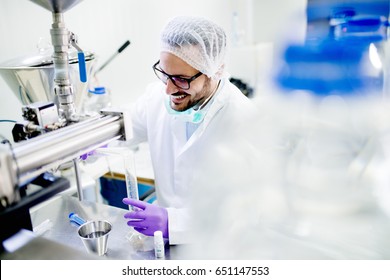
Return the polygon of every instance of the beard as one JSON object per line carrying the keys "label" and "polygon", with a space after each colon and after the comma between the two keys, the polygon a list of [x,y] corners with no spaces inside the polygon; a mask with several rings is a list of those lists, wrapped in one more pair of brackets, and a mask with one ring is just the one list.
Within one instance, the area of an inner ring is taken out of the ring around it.
{"label": "beard", "polygon": [[204,84],[201,90],[197,92],[193,95],[187,94],[189,93],[179,91],[171,95],[176,96],[185,94],[188,96],[184,97],[189,99],[186,103],[180,104],[180,106],[175,105],[171,100],[170,105],[173,110],[180,111],[185,111],[191,108],[198,109],[207,98],[208,98],[210,94],[212,94],[211,84],[211,80],[207,79],[204,83]]}

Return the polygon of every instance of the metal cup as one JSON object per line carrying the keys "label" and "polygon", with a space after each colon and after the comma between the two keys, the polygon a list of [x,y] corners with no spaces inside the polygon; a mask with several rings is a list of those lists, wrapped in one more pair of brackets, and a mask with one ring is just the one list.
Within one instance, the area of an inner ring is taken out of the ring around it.
{"label": "metal cup", "polygon": [[107,242],[109,234],[113,226],[108,221],[98,220],[96,221],[90,221],[83,224],[78,228],[78,233],[84,245],[88,252],[92,254],[96,254],[100,256],[104,255],[107,251]]}

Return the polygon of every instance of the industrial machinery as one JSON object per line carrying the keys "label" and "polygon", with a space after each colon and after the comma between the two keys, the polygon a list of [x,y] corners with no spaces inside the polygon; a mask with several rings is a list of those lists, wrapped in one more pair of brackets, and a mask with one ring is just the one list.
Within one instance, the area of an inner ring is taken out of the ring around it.
{"label": "industrial machinery", "polygon": [[[18,72],[22,67],[2,67],[0,72],[8,84],[17,90],[24,105],[22,109],[24,121],[16,124],[13,133],[16,144],[12,145],[7,141],[3,141],[0,147],[0,221],[1,226],[0,243],[23,228],[31,230],[32,226],[29,211],[31,207],[68,188],[70,184],[67,179],[55,176],[50,172],[62,164],[73,161],[76,173],[76,180],[78,175],[77,160],[81,155],[85,154],[114,140],[126,140],[129,136],[129,131],[124,112],[114,111],[105,111],[95,117],[81,118],[77,111],[78,98],[76,89],[80,90],[79,82],[72,81],[70,75],[74,66],[77,62],[70,51],[73,46],[77,51],[78,62],[81,83],[87,81],[87,71],[91,71],[91,64],[94,55],[87,55],[87,59],[77,43],[76,36],[66,29],[62,14],[77,4],[82,0],[30,0],[52,12],[53,21],[51,31],[51,38],[53,47],[52,64],[47,66],[41,61],[39,65],[33,63],[22,66],[24,71]],[[34,188],[26,188],[32,184]],[[4,250],[1,244],[0,252]],[[54,77],[50,74],[54,71]]]}

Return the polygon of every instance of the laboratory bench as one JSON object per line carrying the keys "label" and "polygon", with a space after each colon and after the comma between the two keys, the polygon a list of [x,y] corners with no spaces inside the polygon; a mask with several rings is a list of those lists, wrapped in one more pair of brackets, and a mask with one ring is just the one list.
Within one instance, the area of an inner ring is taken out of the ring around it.
{"label": "laboratory bench", "polygon": [[[30,216],[34,234],[34,238],[23,247],[11,254],[1,255],[1,259],[118,259],[125,260],[129,259],[148,260],[155,259],[153,238],[139,234],[126,224],[126,220],[123,216],[128,210],[121,201],[126,195],[126,185],[123,173],[123,166],[119,157],[100,157],[91,164],[81,165],[81,188],[83,192],[83,198],[80,202],[78,196],[74,171],[70,168],[60,173],[70,182],[70,187],[64,191],[30,209]],[[78,234],[78,226],[70,221],[68,216],[71,212],[76,213],[85,220],[106,220],[112,224],[112,229],[108,237],[107,254],[100,256],[88,254]],[[143,145],[136,153],[137,178],[140,192],[140,196],[154,189],[154,177],[147,146]],[[183,256],[178,246],[165,245],[165,259],[182,259]]]}
{"label": "laboratory bench", "polygon": [[[126,221],[123,216],[127,211],[113,206],[87,201],[79,201],[78,197],[61,194],[63,195],[58,195],[47,201],[31,209],[30,214],[34,232],[37,237],[33,239],[20,249],[12,253],[6,253],[0,259],[38,259],[42,260],[49,259],[81,259],[124,260],[155,260],[153,241],[153,237],[144,236],[138,233],[131,228],[127,226]],[[69,220],[68,215],[72,212],[76,213],[85,220],[108,220],[113,226],[108,238],[107,248],[107,253],[102,256],[87,253],[82,241],[78,235],[78,226]],[[166,243],[165,248],[165,260],[180,258],[178,246],[170,246]]]}

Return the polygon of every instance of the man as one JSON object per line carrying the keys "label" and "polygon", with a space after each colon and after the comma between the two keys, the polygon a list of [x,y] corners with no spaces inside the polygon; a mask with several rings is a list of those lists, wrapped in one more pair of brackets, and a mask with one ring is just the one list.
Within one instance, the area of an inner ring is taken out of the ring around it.
{"label": "man", "polygon": [[190,206],[192,189],[196,187],[195,182],[196,176],[207,175],[207,151],[212,151],[219,143],[225,141],[238,131],[240,121],[249,120],[249,114],[253,109],[251,101],[242,94],[229,80],[225,73],[226,35],[222,28],[210,21],[200,17],[175,17],[162,30],[160,59],[154,64],[153,69],[160,81],[149,86],[146,93],[136,102],[132,115],[134,138],[131,143],[148,141],[155,175],[157,205],[125,198],[123,203],[137,207],[141,210],[124,214],[129,226],[146,235],[152,236],[155,231],[159,230],[163,232],[163,237],[168,238],[170,244],[190,243],[191,221]]}

